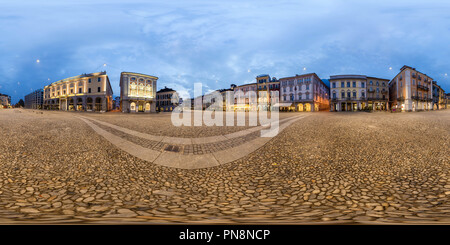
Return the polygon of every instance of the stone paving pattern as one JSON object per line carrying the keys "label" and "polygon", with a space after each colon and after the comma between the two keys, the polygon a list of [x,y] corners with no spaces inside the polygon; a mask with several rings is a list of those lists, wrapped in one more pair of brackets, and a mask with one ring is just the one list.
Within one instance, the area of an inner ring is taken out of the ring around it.
{"label": "stone paving pattern", "polygon": [[[71,113],[57,112],[38,112],[30,110],[0,110],[0,223],[158,223],[291,223],[295,224],[370,223],[450,224],[450,181],[449,170],[450,110],[413,113],[317,113],[295,122],[261,148],[237,161],[206,169],[187,170],[163,167],[143,161],[117,149]],[[91,114],[98,119],[105,115],[105,121],[112,122],[124,120],[122,114]],[[229,127],[226,132],[238,131],[243,128]],[[181,137],[193,137],[187,129],[187,135],[171,135]],[[170,113],[165,118],[166,124],[170,124]],[[286,117],[299,113],[281,113]]]}
{"label": "stone paving pattern", "polygon": [[215,143],[197,144],[183,145],[169,144],[150,140],[133,136],[112,128],[93,122],[98,126],[103,129],[126,140],[150,149],[154,150],[161,151],[165,150],[168,146],[176,146],[179,152],[183,154],[205,154],[214,152],[230,148],[244,143],[257,138],[261,135],[260,131],[254,132],[249,134],[245,136],[239,137],[233,139],[221,141]]}
{"label": "stone paving pattern", "polygon": [[[83,116],[88,115],[90,118],[114,124],[115,125],[131,129],[136,131],[153,135],[179,137],[203,137],[223,135],[251,128],[248,124],[248,112],[245,119],[245,126],[234,127],[230,126],[221,127],[217,126],[205,127],[193,127],[183,126],[177,127],[172,125],[171,120],[171,113],[165,112],[164,113],[152,114],[150,117],[146,114],[123,114],[117,115],[117,113],[96,114],[92,113],[91,114],[79,113],[78,114]],[[293,116],[292,114],[284,113],[280,113],[280,120]],[[191,119],[191,125],[194,125],[194,117],[192,114]],[[226,125],[226,118],[224,115],[223,120],[223,125]]]}

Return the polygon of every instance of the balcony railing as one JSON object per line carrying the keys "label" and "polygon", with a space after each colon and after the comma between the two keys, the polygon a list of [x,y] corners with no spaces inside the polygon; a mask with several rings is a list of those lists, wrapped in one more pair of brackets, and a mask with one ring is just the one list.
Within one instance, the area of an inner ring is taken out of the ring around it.
{"label": "balcony railing", "polygon": [[383,98],[379,96],[374,96],[376,97],[368,97],[368,100],[387,100],[387,98],[385,98],[387,97]]}
{"label": "balcony railing", "polygon": [[420,89],[427,91],[429,90],[429,88],[425,86],[421,85],[417,85],[417,88]]}

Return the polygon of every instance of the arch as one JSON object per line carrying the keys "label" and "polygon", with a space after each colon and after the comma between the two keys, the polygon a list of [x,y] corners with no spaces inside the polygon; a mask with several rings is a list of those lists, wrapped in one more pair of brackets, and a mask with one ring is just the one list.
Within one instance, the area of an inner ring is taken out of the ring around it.
{"label": "arch", "polygon": [[92,111],[93,109],[93,99],[90,97],[87,98],[86,109],[88,111]]}
{"label": "arch", "polygon": [[101,111],[102,107],[102,99],[101,97],[97,97],[95,100],[95,111]]}
{"label": "arch", "polygon": [[304,107],[302,103],[298,104],[298,111],[302,112],[303,110],[304,112]]}
{"label": "arch", "polygon": [[136,108],[136,103],[135,102],[131,102],[130,105],[130,110],[131,112],[135,112]]}
{"label": "arch", "polygon": [[76,110],[79,111],[84,111],[83,103],[83,99],[81,98],[77,98],[76,105]]}
{"label": "arch", "polygon": [[75,109],[74,104],[74,100],[71,96],[71,98],[69,98],[67,102],[68,104],[68,110],[70,111],[74,111]]}
{"label": "arch", "polygon": [[305,107],[304,110],[308,112],[312,111],[311,110],[311,104],[309,103],[305,103]]}

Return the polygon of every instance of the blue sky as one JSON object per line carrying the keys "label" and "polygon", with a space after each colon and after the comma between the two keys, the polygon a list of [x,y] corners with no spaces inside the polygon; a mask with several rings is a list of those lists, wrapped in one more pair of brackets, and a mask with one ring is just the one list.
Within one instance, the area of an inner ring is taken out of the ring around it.
{"label": "blue sky", "polygon": [[194,82],[203,82],[207,90],[228,88],[231,83],[240,84],[253,82],[258,74],[269,74],[278,78],[308,72],[316,72],[322,79],[337,74],[362,74],[392,79],[403,65],[409,65],[431,76],[448,92],[450,92],[450,52],[450,1],[444,1],[267,1],[67,1],[20,1],[2,0],[0,16],[0,93],[10,94],[14,103],[31,91],[61,79],[81,74],[107,70],[115,95],[119,95],[119,76],[122,71],[138,72],[158,76],[158,89],[168,86],[186,93],[192,91]]}

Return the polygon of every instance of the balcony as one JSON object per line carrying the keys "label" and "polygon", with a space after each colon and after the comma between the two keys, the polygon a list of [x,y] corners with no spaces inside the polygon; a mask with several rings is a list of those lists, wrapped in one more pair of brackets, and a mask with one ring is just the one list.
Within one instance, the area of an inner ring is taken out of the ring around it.
{"label": "balcony", "polygon": [[406,99],[402,96],[400,97],[398,97],[397,100],[400,101],[404,101]]}
{"label": "balcony", "polygon": [[417,85],[417,88],[425,91],[428,91],[430,89],[426,86],[420,85]]}
{"label": "balcony", "polygon": [[412,96],[411,99],[414,100],[418,100],[421,98],[418,96]]}
{"label": "balcony", "polygon": [[378,96],[372,96],[367,98],[369,99],[367,100],[373,100],[371,101],[376,100],[387,100],[386,96],[385,98]]}
{"label": "balcony", "polygon": [[368,90],[367,91],[371,93],[375,92],[376,91],[372,88],[368,88]]}

